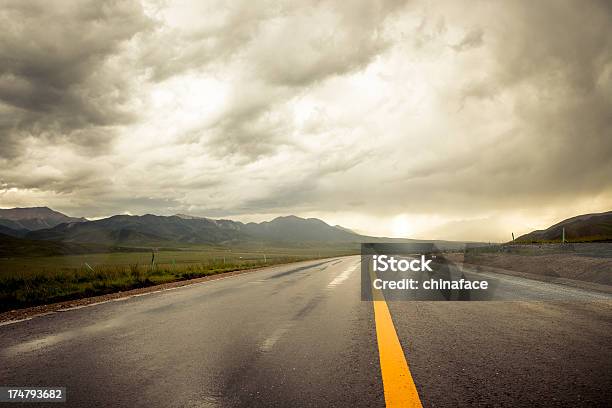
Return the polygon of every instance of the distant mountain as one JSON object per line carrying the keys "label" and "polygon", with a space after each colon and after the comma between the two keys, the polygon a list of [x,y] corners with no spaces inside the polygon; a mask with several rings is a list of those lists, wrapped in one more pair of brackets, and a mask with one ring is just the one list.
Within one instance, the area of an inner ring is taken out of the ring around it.
{"label": "distant mountain", "polygon": [[262,243],[282,246],[283,244],[298,245],[305,243],[330,245],[335,244],[358,244],[362,242],[428,242],[437,244],[441,248],[461,249],[464,244],[460,242],[412,240],[408,239],[370,237],[357,234],[349,230],[330,225],[318,219],[312,218],[306,219],[295,216],[278,217],[273,220],[259,223],[245,223],[229,220],[219,220],[185,215],[161,216],[148,214],[141,216],[118,215],[100,220],[60,224],[52,228],[28,232],[25,239],[52,241],[67,243],[86,243],[113,246],[169,246],[199,244],[213,244],[217,245]]}
{"label": "distant mountain", "polygon": [[560,222],[544,230],[537,230],[521,236],[516,239],[517,242],[532,242],[555,241],[562,241],[563,228],[565,228],[565,236],[567,241],[576,242],[612,241],[612,211],[607,212],[581,215],[570,218]]}
{"label": "distant mountain", "polygon": [[139,216],[119,215],[99,220],[76,223],[61,224],[54,227],[30,232],[24,236],[28,239],[101,244],[108,245],[165,245],[174,243],[191,244],[221,244],[252,241],[279,242],[362,242],[365,237],[333,227],[318,219],[305,219],[294,216],[280,217],[268,222],[246,224],[229,220],[215,220],[206,218],[181,215],[169,216],[148,215]]}
{"label": "distant mountain", "polygon": [[184,219],[209,219],[205,217],[194,216],[183,214],[175,214],[175,216]]}
{"label": "distant mountain", "polygon": [[[51,228],[63,223],[71,223],[88,221],[84,218],[74,218],[53,210],[47,207],[31,207],[27,208],[22,208],[0,209],[0,226],[4,226],[16,231],[25,230],[32,231]],[[13,235],[9,233],[8,235]]]}
{"label": "distant mountain", "polygon": [[365,238],[357,234],[336,228],[329,225],[321,220],[314,218],[310,218],[306,219],[295,216],[285,216],[276,218],[269,222],[251,223],[244,225],[244,230],[250,235],[259,239],[269,241],[300,242],[310,242],[314,241],[323,242],[360,242]]}
{"label": "distant mountain", "polygon": [[334,227],[340,230],[351,233],[356,234],[356,232],[350,229],[343,227],[339,225],[335,225]]}
{"label": "distant mountain", "polygon": [[355,246],[362,242],[433,243],[444,249],[462,249],[463,243],[459,242],[418,240],[364,236],[339,226],[332,226],[316,218],[301,218],[293,215],[280,217],[261,223],[244,223],[230,220],[205,218],[182,214],[171,216],[160,216],[148,214],[143,216],[117,215],[104,219],[89,221],[83,218],[73,218],[45,207],[0,209],[0,256],[33,256],[58,254],[121,251],[157,247],[173,247],[184,245],[270,244],[277,246],[350,244]]}
{"label": "distant mountain", "polygon": [[25,238],[39,240],[50,240],[66,242],[96,243],[108,245],[164,245],[172,243],[197,244],[224,243],[238,240],[247,236],[240,230],[243,224],[225,220],[211,220],[203,218],[188,219],[177,216],[159,216],[147,214],[142,216],[118,215],[103,219],[79,223],[61,224],[49,229],[34,231],[27,234]]}
{"label": "distant mountain", "polygon": [[320,241],[329,241],[348,242],[359,241],[360,235],[348,229],[337,226],[332,227],[323,221],[315,218],[310,218],[306,219],[292,215],[279,217],[272,220],[259,223],[252,222],[245,224],[238,222],[226,220],[215,220],[203,217],[192,216],[183,214],[177,214],[176,216],[186,220],[206,220],[217,224],[222,223],[231,223],[237,230],[247,233],[249,237],[270,241],[290,241],[297,242]]}

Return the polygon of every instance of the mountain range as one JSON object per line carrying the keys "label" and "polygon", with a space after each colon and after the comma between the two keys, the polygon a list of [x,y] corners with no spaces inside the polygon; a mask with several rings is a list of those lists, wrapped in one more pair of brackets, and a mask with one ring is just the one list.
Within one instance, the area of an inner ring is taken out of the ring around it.
{"label": "mountain range", "polygon": [[196,217],[187,217],[179,215],[169,216],[161,216],[148,214],[142,216],[118,215],[94,221],[62,223],[51,228],[29,231],[24,235],[20,232],[16,236],[33,240],[46,240],[66,242],[137,246],[148,245],[160,246],[174,244],[222,244],[237,243],[256,240],[270,242],[361,242],[362,236],[329,225],[318,219],[305,219],[293,216],[279,217],[269,222],[255,223],[245,223],[229,220],[218,220]]}
{"label": "mountain range", "polygon": [[117,215],[97,220],[70,217],[45,207],[28,209],[22,208],[1,211],[11,218],[0,218],[0,256],[18,256],[18,254],[83,253],[94,251],[127,250],[135,248],[158,247],[180,247],[194,245],[246,245],[250,244],[299,245],[310,243],[319,245],[352,244],[381,241],[390,242],[435,242],[450,247],[459,246],[463,243],[438,241],[380,238],[361,235],[341,226],[332,226],[316,218],[301,218],[293,215],[280,217],[260,223],[246,223],[222,219],[213,219],[180,214],[169,216],[162,216],[149,214],[140,216],[124,215]]}
{"label": "mountain range", "polygon": [[[315,218],[301,218],[293,215],[280,217],[260,223],[247,223],[223,219],[213,219],[182,214],[163,216],[149,214],[140,216],[117,215],[97,220],[71,217],[46,207],[0,209],[0,256],[39,255],[119,251],[129,251],[152,247],[186,247],[192,245],[245,245],[252,244],[297,245],[312,243],[320,245],[355,244],[366,242],[432,242],[442,248],[457,249],[462,248],[463,242],[383,238],[361,235],[341,226],[333,226]],[[537,230],[519,237],[516,242],[526,242],[560,241],[564,227],[568,241],[601,241],[612,240],[612,211],[603,213],[580,215],[560,222],[544,230]]]}

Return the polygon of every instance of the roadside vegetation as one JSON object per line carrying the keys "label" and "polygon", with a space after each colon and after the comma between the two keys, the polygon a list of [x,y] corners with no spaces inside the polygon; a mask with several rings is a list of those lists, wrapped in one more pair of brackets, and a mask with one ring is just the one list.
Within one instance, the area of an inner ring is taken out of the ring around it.
{"label": "roadside vegetation", "polygon": [[210,251],[171,251],[155,253],[154,259],[151,252],[77,255],[49,257],[0,259],[0,311],[87,297],[105,294],[170,282],[191,279],[226,272],[345,254],[338,251],[310,251],[292,250],[267,254],[260,252]]}

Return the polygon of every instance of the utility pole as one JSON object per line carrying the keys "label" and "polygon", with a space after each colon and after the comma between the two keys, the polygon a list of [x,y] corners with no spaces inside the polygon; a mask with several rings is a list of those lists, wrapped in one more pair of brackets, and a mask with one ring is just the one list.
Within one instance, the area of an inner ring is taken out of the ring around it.
{"label": "utility pole", "polygon": [[562,233],[562,244],[565,244],[565,229],[563,226]]}
{"label": "utility pole", "polygon": [[513,243],[515,239],[514,234],[512,231],[512,241]]}

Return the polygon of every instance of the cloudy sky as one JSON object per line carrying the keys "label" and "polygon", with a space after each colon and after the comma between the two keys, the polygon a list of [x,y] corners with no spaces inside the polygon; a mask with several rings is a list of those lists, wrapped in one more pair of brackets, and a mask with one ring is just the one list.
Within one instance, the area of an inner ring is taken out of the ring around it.
{"label": "cloudy sky", "polygon": [[510,232],[523,233],[579,213],[612,210],[612,7],[605,1],[291,1],[55,1],[0,0],[0,207],[46,205],[75,216],[100,217],[118,213],[188,214],[256,221],[288,214],[318,217],[368,234],[451,239],[508,240]]}

